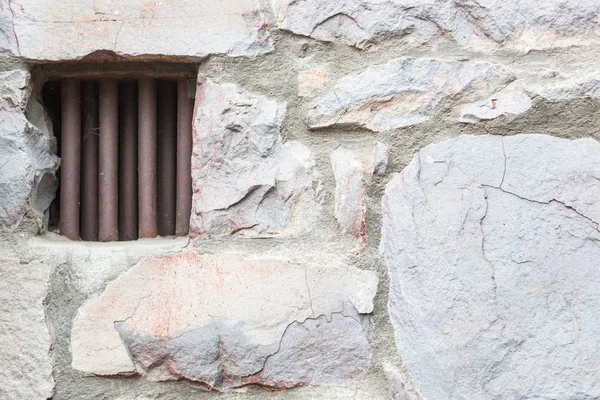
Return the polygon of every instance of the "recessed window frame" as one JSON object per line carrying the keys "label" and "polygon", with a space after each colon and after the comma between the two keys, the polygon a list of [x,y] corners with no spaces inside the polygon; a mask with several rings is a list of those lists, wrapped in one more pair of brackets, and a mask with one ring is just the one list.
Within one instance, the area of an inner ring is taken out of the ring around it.
{"label": "recessed window frame", "polygon": [[[59,185],[54,206],[50,211],[58,221],[58,233],[72,240],[97,241],[131,240],[161,236],[186,236],[189,232],[192,190],[191,175],[192,123],[198,64],[164,63],[111,62],[107,63],[61,63],[36,66],[32,72],[42,101],[45,88],[50,83],[60,82],[60,113],[55,112],[53,116],[55,135],[59,140],[58,153],[61,157]],[[89,171],[90,155],[94,153],[93,135],[97,135],[97,174]],[[90,190],[96,184],[97,206],[90,205]],[[97,178],[97,184],[89,180],[94,174]],[[96,107],[97,111],[90,117],[88,113]],[[97,227],[89,229],[95,219]],[[134,154],[137,159],[135,163],[130,162]],[[96,101],[89,99],[96,94]],[[133,203],[130,197],[137,197]]]}

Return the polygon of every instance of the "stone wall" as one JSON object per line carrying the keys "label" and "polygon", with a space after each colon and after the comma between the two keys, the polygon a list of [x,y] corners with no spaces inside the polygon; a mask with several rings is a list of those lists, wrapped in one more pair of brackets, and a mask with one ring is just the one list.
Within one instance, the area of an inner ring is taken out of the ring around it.
{"label": "stone wall", "polygon": [[[186,399],[190,398],[299,399],[594,399],[600,397],[600,143],[599,0],[496,1],[454,0],[214,0],[210,1],[0,0],[0,399]],[[190,62],[200,65],[195,101],[192,171],[194,193],[189,237],[106,243],[72,242],[48,230],[48,209],[56,194],[58,160],[52,126],[41,102],[35,64],[80,61]]]}

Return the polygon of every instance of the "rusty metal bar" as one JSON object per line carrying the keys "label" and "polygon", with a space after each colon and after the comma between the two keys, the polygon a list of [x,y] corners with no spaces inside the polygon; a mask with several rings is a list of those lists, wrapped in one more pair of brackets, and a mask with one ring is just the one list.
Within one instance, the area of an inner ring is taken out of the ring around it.
{"label": "rusty metal bar", "polygon": [[119,240],[135,240],[138,238],[137,193],[137,89],[134,81],[127,81],[120,86],[119,133]]}
{"label": "rusty metal bar", "polygon": [[152,79],[139,79],[138,84],[138,179],[139,194],[138,198],[139,214],[139,237],[146,238],[152,238],[157,236],[157,121],[156,114],[157,110],[156,87],[156,82]]}
{"label": "rusty metal bar", "polygon": [[191,160],[192,152],[192,129],[193,107],[193,99],[189,96],[188,89],[188,83],[186,79],[178,79],[177,106],[177,177],[176,200],[176,236],[183,236],[189,234],[189,223],[191,211],[192,195]]}
{"label": "rusty metal bar", "polygon": [[79,240],[79,207],[80,195],[81,127],[80,98],[80,81],[76,79],[62,79],[61,84],[61,159],[60,221],[59,225],[60,233],[72,240]]}
{"label": "rusty metal bar", "polygon": [[80,230],[81,238],[86,241],[98,241],[98,141],[99,135],[98,94],[98,83],[93,81],[82,82],[82,86],[81,110],[83,131],[81,155],[81,203]]}
{"label": "rusty metal bar", "polygon": [[177,102],[177,85],[176,81],[170,81],[160,80],[158,84],[158,188],[158,235],[165,236],[175,235],[176,190],[176,180],[177,114],[176,110]]}
{"label": "rusty metal bar", "polygon": [[99,241],[118,241],[118,121],[118,82],[113,79],[101,79],[99,86],[99,126],[100,130],[99,143]]}

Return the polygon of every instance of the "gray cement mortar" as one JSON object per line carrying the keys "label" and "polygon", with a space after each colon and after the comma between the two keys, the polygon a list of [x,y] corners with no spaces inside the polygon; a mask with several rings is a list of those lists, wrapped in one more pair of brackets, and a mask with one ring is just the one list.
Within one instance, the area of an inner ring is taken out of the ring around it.
{"label": "gray cement mortar", "polygon": [[[542,133],[570,139],[582,137],[600,138],[597,128],[600,123],[600,102],[594,98],[554,103],[533,97],[533,109],[515,118],[502,118],[480,125],[467,125],[458,122],[458,114],[450,112],[418,126],[387,131],[377,134],[350,127],[338,127],[312,131],[307,128],[305,117],[309,100],[297,96],[298,59],[312,56],[316,63],[330,62],[335,66],[324,88],[331,87],[339,77],[403,56],[431,57],[460,60],[488,60],[503,64],[525,78],[534,79],[539,68],[569,69],[592,63],[599,55],[597,50],[582,54],[575,49],[545,53],[484,55],[464,52],[449,41],[444,40],[419,47],[409,46],[399,38],[388,38],[364,51],[340,44],[326,43],[280,31],[269,26],[275,49],[272,53],[252,58],[209,57],[202,61],[199,71],[200,76],[219,82],[234,82],[245,90],[287,102],[287,110],[282,133],[283,140],[297,140],[310,147],[316,158],[322,184],[319,201],[323,206],[322,218],[310,234],[299,238],[243,239],[235,237],[227,238],[199,239],[190,245],[200,253],[235,252],[253,254],[285,256],[293,261],[325,263],[332,260],[341,260],[362,269],[375,271],[380,280],[373,316],[375,326],[371,366],[363,375],[342,385],[291,389],[286,391],[271,391],[253,386],[226,393],[209,393],[202,387],[189,382],[152,383],[137,377],[117,377],[109,378],[84,376],[70,367],[71,358],[69,344],[72,322],[78,309],[87,298],[73,286],[70,264],[54,265],[48,295],[45,301],[47,320],[53,339],[52,352],[56,388],[53,400],[82,399],[190,399],[195,398],[252,399],[362,398],[387,399],[387,384],[383,366],[393,364],[401,371],[408,393],[407,400],[420,398],[396,351],[393,332],[387,313],[387,305],[389,281],[386,267],[378,252],[381,221],[381,197],[392,172],[400,172],[409,162],[417,150],[426,145],[463,134],[485,134],[508,135],[520,133]],[[356,151],[367,160],[376,140],[389,145],[390,157],[387,176],[380,178],[370,178],[370,170],[365,169],[365,187],[367,211],[367,240],[364,252],[357,256],[350,255],[351,241],[340,237],[333,213],[334,182],[329,159],[330,153],[340,145]],[[28,260],[37,258],[36,250],[28,247],[29,239],[40,230],[26,217],[17,230],[0,234],[0,256],[15,256]],[[3,57],[0,61],[0,69],[14,68],[20,61]],[[43,240],[55,241],[54,235],[45,235]]]}

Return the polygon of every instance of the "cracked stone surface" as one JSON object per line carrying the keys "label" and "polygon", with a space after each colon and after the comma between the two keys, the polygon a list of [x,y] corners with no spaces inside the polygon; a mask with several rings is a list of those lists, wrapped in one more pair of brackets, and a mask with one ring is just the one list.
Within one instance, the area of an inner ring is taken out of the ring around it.
{"label": "cracked stone surface", "polygon": [[18,225],[26,213],[38,220],[40,225],[45,211],[53,200],[56,187],[55,173],[59,163],[53,151],[55,144],[48,130],[41,105],[34,101],[28,103],[31,87],[29,72],[23,68],[4,71],[0,71],[0,230],[11,229]]}
{"label": "cracked stone surface", "polygon": [[437,399],[562,398],[596,398],[600,396],[600,326],[597,322],[600,306],[597,292],[600,282],[600,233],[598,229],[600,218],[600,144],[592,139],[567,140],[541,135],[518,135],[510,137],[486,136],[464,136],[423,148],[408,166],[387,185],[383,203],[383,222],[381,247],[390,275],[390,297],[388,305],[398,348],[404,362],[424,398]]}
{"label": "cracked stone surface", "polygon": [[598,33],[597,16],[600,12],[600,3],[595,0],[585,0],[574,2],[566,2],[562,0],[547,0],[542,3],[530,0],[483,1],[469,0],[381,0],[377,1],[359,0],[270,0],[276,15],[279,28],[324,41],[340,40],[348,44],[362,48],[387,36],[405,36],[417,43],[424,43],[447,35],[460,45],[485,51],[492,51],[501,45],[514,47],[523,51],[572,45],[581,45],[584,39],[593,40]]}
{"label": "cracked stone surface", "polygon": [[514,80],[514,76],[503,68],[487,62],[464,62],[427,59],[399,58],[380,65],[372,66],[357,74],[344,77],[339,80],[332,90],[315,98],[308,114],[308,123],[311,128],[315,129],[346,125],[355,126],[378,132],[420,124],[428,120],[443,107],[451,107],[460,103],[464,104],[484,98],[502,89]]}
{"label": "cracked stone surface", "polygon": [[370,358],[371,313],[377,284],[375,273],[344,266],[296,265],[282,259],[246,258],[239,255],[199,255],[193,252],[145,259],[110,283],[100,295],[91,298],[80,308],[74,321],[71,338],[72,367],[86,373],[111,376],[139,374],[152,381],[187,379],[212,387],[223,388],[254,384],[283,388],[309,384],[334,383],[358,375],[366,366]]}
{"label": "cracked stone surface", "polygon": [[207,80],[198,87],[197,98],[201,99],[195,116],[192,163],[193,197],[191,223],[191,232],[196,235],[220,235],[237,233],[252,236],[302,232],[311,228],[311,221],[317,209],[314,199],[318,190],[316,176],[315,163],[308,147],[296,141],[281,142],[280,131],[286,108],[285,104],[264,97],[241,93],[238,87],[232,84],[216,84]]}
{"label": "cracked stone surface", "polygon": [[51,0],[1,0],[0,38],[5,37],[0,48],[20,57],[37,60],[69,60],[78,59],[98,51],[109,51],[121,56],[135,56],[150,57],[154,55],[190,57],[204,57],[211,54],[226,54],[232,56],[252,56],[272,50],[266,27],[265,17],[259,10],[259,3],[255,0],[236,0],[186,1],[166,0],[162,1],[132,0],[125,2],[115,2],[108,0],[89,0],[73,1]]}
{"label": "cracked stone surface", "polygon": [[363,250],[366,233],[366,224],[365,219],[366,209],[363,196],[363,167],[356,153],[341,147],[333,152],[330,157],[336,184],[335,189],[335,198],[334,215],[341,229],[342,233],[347,233],[356,238],[357,244],[353,252],[359,252]]}
{"label": "cracked stone surface", "polygon": [[16,259],[0,259],[0,344],[0,398],[8,400],[46,400],[52,396],[54,385],[50,355],[51,340],[44,314],[43,301],[47,293],[50,268],[39,262],[21,262]]}

